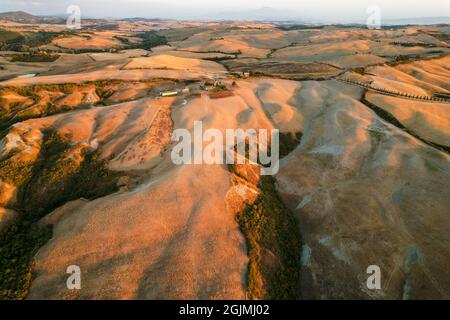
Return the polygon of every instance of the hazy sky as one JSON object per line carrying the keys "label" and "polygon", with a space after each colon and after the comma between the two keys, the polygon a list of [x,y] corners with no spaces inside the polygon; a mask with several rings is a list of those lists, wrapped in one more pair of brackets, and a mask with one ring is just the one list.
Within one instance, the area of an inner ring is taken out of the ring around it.
{"label": "hazy sky", "polygon": [[209,0],[0,0],[0,11],[10,11],[21,10],[40,15],[48,15],[65,13],[67,7],[71,4],[80,5],[82,16],[89,17],[137,17],[168,18],[220,18],[220,14],[225,14],[230,12],[258,10],[264,7],[275,8],[274,13],[279,16],[294,17],[300,19],[312,19],[326,21],[365,21],[367,16],[366,10],[371,5],[379,5],[383,19],[401,18],[434,17],[450,16],[450,0],[318,0],[225,0],[221,1]]}

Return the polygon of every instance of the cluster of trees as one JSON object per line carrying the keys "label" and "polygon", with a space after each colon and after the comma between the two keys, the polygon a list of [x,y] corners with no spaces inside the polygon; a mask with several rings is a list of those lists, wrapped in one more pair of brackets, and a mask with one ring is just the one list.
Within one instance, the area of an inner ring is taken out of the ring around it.
{"label": "cluster of trees", "polygon": [[150,50],[151,48],[159,46],[168,44],[168,42],[165,36],[158,35],[155,31],[147,31],[137,35],[137,37],[141,38],[142,39],[142,43],[140,44],[134,45],[130,47],[138,48],[142,48],[146,50]]}
{"label": "cluster of trees", "polygon": [[37,53],[19,54],[14,56],[12,60],[12,62],[52,62],[58,59],[61,56],[54,54],[47,54],[47,52],[39,52]]}
{"label": "cluster of trees", "polygon": [[418,46],[428,48],[432,48],[437,47],[437,45],[429,43],[425,43],[415,42],[417,43],[409,42],[391,42],[392,45],[396,45],[406,47],[413,47]]}
{"label": "cluster of trees", "polygon": [[[298,289],[301,245],[302,241],[297,222],[289,208],[281,201],[275,186],[275,179],[271,176],[261,176],[257,183],[248,178],[255,167],[249,164],[241,165],[228,165],[233,181],[243,181],[259,191],[255,201],[240,208],[236,215],[236,219],[248,245],[248,254],[249,260],[247,282],[249,299],[299,299]],[[292,133],[280,133],[280,157],[283,158],[293,151],[301,142],[302,132]],[[244,155],[248,160],[248,152]]]}
{"label": "cluster of trees", "polygon": [[4,30],[0,30],[0,51],[12,51],[29,52],[30,48],[39,46],[47,44],[51,42],[58,34],[57,32],[35,32],[23,33],[15,32]]}

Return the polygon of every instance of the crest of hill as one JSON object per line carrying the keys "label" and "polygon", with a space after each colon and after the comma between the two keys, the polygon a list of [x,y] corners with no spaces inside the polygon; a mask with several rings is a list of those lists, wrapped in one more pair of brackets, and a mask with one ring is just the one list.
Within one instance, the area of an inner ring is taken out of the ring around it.
{"label": "crest of hill", "polygon": [[43,21],[43,18],[38,17],[30,14],[23,11],[16,11],[14,12],[8,12],[0,13],[0,20],[4,20],[16,22],[29,23],[35,23]]}
{"label": "crest of hill", "polygon": [[26,12],[22,11],[14,11],[12,12],[6,12],[0,13],[0,20],[3,20],[15,22],[28,24],[41,23],[57,23],[62,22],[65,20],[61,18],[51,17],[43,17],[35,16]]}
{"label": "crest of hill", "polygon": [[162,54],[164,55],[157,55],[149,57],[143,57],[135,58],[125,66],[122,68],[127,70],[134,69],[170,69],[185,70],[201,72],[224,72],[226,71],[224,67],[216,62],[198,59],[186,58]]}

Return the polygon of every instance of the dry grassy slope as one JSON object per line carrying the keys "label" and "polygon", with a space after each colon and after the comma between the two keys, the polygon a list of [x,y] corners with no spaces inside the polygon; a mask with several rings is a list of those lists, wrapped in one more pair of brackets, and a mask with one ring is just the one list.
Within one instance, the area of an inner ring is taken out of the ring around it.
{"label": "dry grassy slope", "polygon": [[[359,102],[339,92],[333,82],[305,86],[301,96],[316,96],[316,99],[305,99],[299,105],[299,111],[314,109],[316,113],[306,117],[302,144],[282,162],[280,173],[277,175],[278,189],[299,219],[301,232],[305,242],[302,255],[302,294],[309,298],[444,298],[449,299],[450,283],[447,267],[450,262],[449,238],[450,219],[448,212],[450,201],[446,191],[449,187],[450,175],[450,157],[424,144],[381,120]],[[382,291],[372,291],[365,289],[366,269],[371,264],[380,265],[382,272]],[[323,91],[319,97],[315,94],[319,89]]]}
{"label": "dry grassy slope", "polygon": [[[308,61],[322,61],[329,62],[335,65],[345,67],[365,66],[383,62],[383,57],[394,57],[398,55],[419,54],[426,54],[436,50],[447,51],[447,43],[423,32],[434,32],[439,35],[444,28],[432,27],[426,31],[422,31],[417,27],[413,27],[394,30],[362,30],[357,28],[347,29],[341,29],[337,27],[326,27],[322,29],[290,30],[282,30],[268,26],[264,29],[252,28],[245,29],[221,28],[211,29],[189,35],[187,38],[172,42],[170,44],[180,50],[197,51],[218,51],[232,53],[241,52],[240,57],[264,58],[268,50],[277,50],[273,57],[281,60]],[[349,60],[347,55],[353,55],[357,53],[361,54],[357,62]]]}
{"label": "dry grassy slope", "polygon": [[183,70],[199,72],[222,73],[226,71],[223,66],[215,62],[197,59],[178,57],[165,54],[161,54],[150,57],[145,57],[135,58],[131,60],[128,64],[123,67],[124,70],[141,69],[158,69],[165,68]]}
{"label": "dry grassy slope", "polygon": [[341,41],[337,43],[330,42],[322,43],[317,43],[290,47],[279,50],[273,55],[276,59],[299,61],[321,61],[335,57],[343,56],[358,53],[369,53],[371,42],[368,40],[356,40],[351,41]]}
{"label": "dry grassy slope", "polygon": [[448,103],[429,102],[413,101],[369,92],[366,96],[367,101],[385,110],[395,117],[400,123],[413,133],[426,140],[444,146],[450,146],[450,114],[449,110],[450,106]]}
{"label": "dry grassy slope", "polygon": [[[113,157],[113,163],[115,163],[115,156],[119,156],[125,152],[127,147],[136,141],[137,137],[147,134],[155,117],[159,110],[163,110],[169,107],[174,99],[156,99],[144,98],[142,99],[100,108],[94,108],[67,113],[36,119],[29,120],[16,124],[13,130],[6,136],[5,141],[10,141],[15,142],[19,140],[14,136],[18,131],[21,137],[26,137],[31,132],[50,130],[54,130],[62,135],[69,136],[72,142],[78,144],[97,144],[101,145],[101,159]],[[27,138],[30,142],[25,141],[28,148],[35,144],[36,139]],[[149,160],[156,155],[150,153],[145,155]],[[22,146],[16,143],[8,147],[12,149],[17,146]],[[146,141],[145,145],[150,148],[152,143]],[[24,154],[30,154],[30,151],[25,150]]]}
{"label": "dry grassy slope", "polygon": [[[49,221],[55,224],[54,237],[41,251],[36,260],[36,279],[33,284],[29,298],[157,298],[245,298],[245,285],[246,257],[245,244],[234,219],[234,213],[228,206],[233,188],[230,175],[225,166],[186,166],[174,169],[166,155],[151,171],[151,180],[141,185],[132,192],[108,196],[82,206],[69,206],[70,210],[60,209],[53,214],[56,218],[49,217]],[[243,99],[250,99],[250,107],[243,101],[237,101],[235,110],[224,110],[224,101],[210,100],[205,96],[192,100],[184,106],[174,104],[172,115],[175,127],[189,127],[194,120],[205,119],[205,127],[271,127],[270,121],[261,108],[261,104],[255,95],[251,96],[251,87],[243,86]],[[53,121],[52,127],[61,132],[70,133],[79,141],[96,137],[107,153],[109,143],[119,142],[124,133],[119,130],[117,136],[109,137],[107,131],[115,128],[115,118],[131,108],[138,109],[137,105],[130,103],[105,108],[76,112],[71,118],[61,114],[60,121]],[[63,276],[57,270],[77,260],[87,274],[85,278],[87,288],[77,296],[67,295],[64,285],[60,283]],[[140,128],[144,133],[134,133],[135,138],[126,142],[124,149],[132,155],[137,154],[135,140],[146,136],[145,127],[152,128],[157,111],[146,115],[136,111],[136,117],[148,123],[134,123],[129,119],[122,119],[130,129]],[[245,121],[239,113],[256,109],[252,120]],[[144,169],[135,165],[132,160],[120,169]],[[159,102],[152,100],[146,107],[151,110]],[[119,279],[116,286],[111,286],[111,279]],[[264,90],[264,82],[253,85]],[[288,82],[274,83],[278,89]],[[96,128],[96,134],[83,128]],[[101,119],[108,119],[109,125],[103,123]],[[78,132],[85,132],[84,136],[74,135]],[[114,159],[110,165],[117,170]],[[209,187],[203,188],[206,180]],[[102,276],[99,281],[98,268]]]}
{"label": "dry grassy slope", "polygon": [[80,83],[92,81],[105,80],[142,81],[161,78],[172,79],[180,79],[187,80],[196,79],[208,76],[207,74],[192,72],[187,72],[183,70],[115,70],[106,70],[89,72],[78,74],[57,75],[41,76],[30,78],[18,78],[2,82],[2,84],[6,86],[22,86],[40,84],[76,83]]}
{"label": "dry grassy slope", "polygon": [[185,40],[174,44],[178,50],[182,50],[194,52],[218,52],[231,54],[240,52],[243,57],[251,57],[264,58],[271,50],[252,46],[249,42],[244,39],[237,38],[232,36],[230,37],[227,33],[218,35],[213,32],[204,32],[192,36]]}
{"label": "dry grassy slope", "polygon": [[[226,194],[232,186],[228,170],[221,166],[188,166],[174,170],[167,156],[161,164],[152,157],[159,157],[159,153],[147,152],[143,155],[152,163],[154,177],[130,193],[114,195],[93,201],[82,215],[83,206],[69,206],[69,212],[64,207],[54,213],[60,220],[50,217],[51,223],[56,223],[53,240],[42,250],[48,250],[48,256],[38,257],[36,267],[36,286],[31,289],[30,297],[50,298],[54,297],[76,298],[66,295],[65,286],[60,284],[61,275],[58,270],[71,261],[78,261],[87,275],[84,279],[86,287],[78,298],[244,298],[244,276],[246,268],[245,244],[232,214],[227,208]],[[18,125],[17,130],[33,127],[37,130],[52,129],[62,134],[68,134],[74,143],[100,144],[103,156],[117,155],[110,164],[115,169],[145,169],[145,163],[137,162],[141,143],[152,149],[163,147],[157,142],[161,137],[159,132],[172,133],[165,112],[173,104],[173,99],[145,99],[138,101],[27,121]],[[63,226],[68,219],[83,229],[70,227],[72,234]],[[212,187],[201,192],[205,179]],[[99,282],[99,271],[111,277],[103,276]],[[99,205],[97,215],[94,207],[98,200]],[[116,215],[106,206],[116,209]],[[69,248],[69,254],[59,252]],[[110,285],[115,278],[118,285]],[[78,252],[80,256],[73,256],[72,252]],[[217,274],[225,275],[217,280]]]}
{"label": "dry grassy slope", "polygon": [[[77,207],[71,212],[64,213],[55,226],[53,239],[37,254],[35,267],[36,277],[28,298],[55,298],[168,299],[204,299],[245,298],[243,283],[246,267],[245,243],[232,214],[227,211],[224,199],[231,184],[228,172],[222,166],[183,166],[169,172],[129,193],[109,196]],[[60,272],[69,264],[77,264],[83,269],[83,289],[72,295],[65,288],[65,274]],[[207,179],[209,188],[203,187]]]}
{"label": "dry grassy slope", "polygon": [[[172,117],[174,128],[191,127],[194,120],[203,120],[206,128],[279,128],[283,131],[303,132],[302,144],[282,162],[280,172],[276,177],[279,192],[296,215],[304,241],[302,263],[302,296],[314,298],[418,298],[426,297],[447,298],[450,286],[447,268],[450,258],[448,250],[450,219],[447,213],[450,203],[444,191],[449,189],[450,157],[424,144],[382,120],[359,101],[361,89],[335,82],[297,82],[269,79],[239,81],[232,97],[210,100],[206,95],[190,100],[185,106],[172,102]],[[222,166],[192,166],[172,167],[167,151],[149,172],[150,178],[131,191],[115,194],[89,202],[69,204],[55,211],[48,219],[54,226],[54,238],[36,255],[36,277],[31,288],[30,298],[245,298],[246,253],[244,241],[226,201],[227,195],[233,188],[228,171]],[[109,155],[114,150],[126,150],[154,115],[157,101],[142,100],[104,108],[96,112],[89,110],[37,120],[31,120],[26,123],[48,122],[62,132],[85,132],[78,141],[98,136],[102,151]],[[83,289],[72,296],[65,288],[65,267],[70,264],[79,264],[83,271]],[[383,290],[376,293],[365,289],[366,269],[369,264],[377,264],[382,268]]]}
{"label": "dry grassy slope", "polygon": [[438,86],[442,91],[446,92],[450,91],[450,85],[448,81],[448,75],[450,60],[450,56],[447,56],[439,59],[425,60],[420,60],[416,61],[406,64],[401,64],[396,67],[397,70],[399,70],[416,78],[419,80],[421,85],[426,84],[434,84]]}
{"label": "dry grassy slope", "polygon": [[108,49],[123,46],[123,44],[118,40],[113,37],[116,36],[124,36],[120,32],[110,31],[104,31],[102,32],[88,33],[82,34],[75,36],[59,37],[53,40],[53,44],[57,45],[58,47],[70,49],[87,49],[95,50]]}
{"label": "dry grassy slope", "polygon": [[366,72],[373,81],[372,85],[381,88],[400,91],[420,95],[428,95],[431,93],[439,92],[448,93],[450,89],[448,82],[448,67],[450,60],[450,56],[447,56],[437,59],[415,61],[411,63],[402,64],[392,67],[386,65],[367,68]]}

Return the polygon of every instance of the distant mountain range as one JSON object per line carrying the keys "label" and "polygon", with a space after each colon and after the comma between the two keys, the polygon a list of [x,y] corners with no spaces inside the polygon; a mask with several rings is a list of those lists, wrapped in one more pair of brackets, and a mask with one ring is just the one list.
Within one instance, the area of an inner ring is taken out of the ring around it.
{"label": "distant mountain range", "polygon": [[152,18],[134,17],[130,18],[127,18],[115,19],[119,21],[130,22],[138,21],[151,22],[158,22],[166,19]]}
{"label": "distant mountain range", "polygon": [[[281,10],[270,7],[262,7],[262,8],[254,10],[225,12],[219,13],[212,16],[206,16],[205,19],[232,20],[264,21],[293,22],[303,24],[301,23],[310,24],[364,24],[367,22],[354,20],[350,21],[322,21],[315,19],[309,19],[299,16],[301,14],[294,12],[288,12],[285,10]],[[419,24],[441,24],[450,23],[450,17],[441,16],[443,17],[421,17],[415,18],[393,19],[382,19],[382,25],[396,25]]]}
{"label": "distant mountain range", "polygon": [[0,13],[0,19],[9,21],[25,23],[36,23],[40,22],[44,19],[27,13],[22,11],[17,11],[15,12],[8,12]]}
{"label": "distant mountain range", "polygon": [[418,25],[423,24],[450,24],[450,17],[446,17],[445,16],[441,17],[432,17],[414,18],[392,19],[386,19],[382,20],[382,25],[404,25],[411,24],[409,25],[416,24]]}
{"label": "distant mountain range", "polygon": [[[332,21],[320,21],[309,19],[305,19],[300,17],[294,13],[288,13],[284,10],[280,10],[269,7],[264,7],[256,10],[225,12],[206,16],[198,18],[208,20],[233,20],[256,21],[285,22],[293,22],[299,24],[339,24],[340,22]],[[13,12],[8,12],[0,13],[0,20],[4,20],[9,21],[28,24],[45,23],[65,23],[67,14],[58,14],[46,16],[36,16],[23,11],[17,11]],[[383,19],[382,25],[396,25],[419,24],[450,24],[450,17],[430,17],[418,18],[396,19]],[[104,20],[131,21],[157,22],[166,19],[139,17],[128,17],[126,18],[109,18]],[[364,21],[341,22],[343,24],[364,24]],[[90,22],[98,21],[102,21],[102,19],[82,19]]]}
{"label": "distant mountain range", "polygon": [[[4,20],[14,22],[28,24],[37,24],[41,23],[54,24],[61,24],[65,23],[68,16],[66,13],[50,15],[43,16],[39,16],[33,15],[23,11],[16,11],[14,12],[8,12],[0,13],[0,20]],[[92,22],[98,21],[102,21],[103,19],[85,18],[82,20]]]}
{"label": "distant mountain range", "polygon": [[45,23],[52,23],[56,24],[59,23],[63,23],[65,22],[65,18],[53,16],[36,16],[23,11],[16,11],[14,12],[8,12],[0,13],[0,20],[3,20],[15,22],[28,24]]}
{"label": "distant mountain range", "polygon": [[291,21],[304,22],[297,14],[288,13],[284,10],[280,10],[269,7],[264,7],[255,10],[239,11],[223,12],[207,17],[209,18],[223,20],[237,20],[260,21]]}

